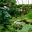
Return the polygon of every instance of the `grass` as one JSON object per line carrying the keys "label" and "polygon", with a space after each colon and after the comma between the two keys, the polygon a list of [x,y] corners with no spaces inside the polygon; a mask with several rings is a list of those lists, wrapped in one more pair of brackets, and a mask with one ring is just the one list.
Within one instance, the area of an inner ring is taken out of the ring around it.
{"label": "grass", "polygon": [[[31,11],[27,14],[26,15],[17,17],[18,18],[13,17],[11,20],[15,21],[13,22],[19,21],[24,19],[28,21],[28,22],[32,22],[32,10],[29,10]],[[28,24],[25,24],[21,30],[17,30],[17,32],[32,32],[28,29],[32,29],[32,25]]]}
{"label": "grass", "polygon": [[[26,25],[21,29],[23,30],[17,30],[17,32],[28,32],[30,28],[31,29],[32,29],[32,25]],[[30,32],[31,32],[31,31],[30,30]]]}

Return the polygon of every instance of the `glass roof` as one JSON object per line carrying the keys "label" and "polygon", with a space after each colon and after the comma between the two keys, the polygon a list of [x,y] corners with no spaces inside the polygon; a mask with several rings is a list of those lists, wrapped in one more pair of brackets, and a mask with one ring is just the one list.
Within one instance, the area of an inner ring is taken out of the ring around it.
{"label": "glass roof", "polygon": [[32,0],[16,0],[16,4],[32,4]]}

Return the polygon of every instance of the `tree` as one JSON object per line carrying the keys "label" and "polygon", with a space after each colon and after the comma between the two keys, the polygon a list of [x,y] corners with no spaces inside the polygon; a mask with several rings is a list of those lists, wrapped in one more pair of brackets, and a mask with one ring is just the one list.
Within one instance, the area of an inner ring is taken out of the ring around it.
{"label": "tree", "polygon": [[[12,32],[12,31],[15,32],[16,32],[14,28],[12,27],[14,29],[11,30],[11,25],[12,25],[10,20],[9,22],[9,19],[11,19],[11,15],[8,13],[12,13],[8,11],[15,11],[13,9],[15,4],[15,0],[1,0],[0,5],[1,9],[0,7],[0,15],[1,13],[0,18],[1,16],[0,21],[1,21],[0,24],[1,25],[4,27],[1,29],[1,32],[6,32],[7,31]],[[10,7],[8,8],[11,9],[12,7],[12,10],[7,10],[9,9],[4,8],[4,6]],[[7,4],[6,5],[6,3],[7,3]],[[9,28],[9,26],[10,26],[10,27]]]}

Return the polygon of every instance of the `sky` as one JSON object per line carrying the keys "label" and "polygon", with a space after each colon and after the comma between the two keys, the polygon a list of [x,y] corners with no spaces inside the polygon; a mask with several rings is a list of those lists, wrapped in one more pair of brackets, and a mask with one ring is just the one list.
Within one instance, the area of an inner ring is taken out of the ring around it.
{"label": "sky", "polygon": [[[21,3],[25,4],[28,4],[28,0],[16,0],[16,4],[23,4]],[[32,4],[32,0],[29,0],[29,4]]]}

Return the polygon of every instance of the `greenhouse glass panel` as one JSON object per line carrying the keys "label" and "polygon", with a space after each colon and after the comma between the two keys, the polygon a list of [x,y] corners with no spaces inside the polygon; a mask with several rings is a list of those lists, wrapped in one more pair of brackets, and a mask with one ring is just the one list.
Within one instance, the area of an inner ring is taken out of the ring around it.
{"label": "greenhouse glass panel", "polygon": [[32,4],[32,0],[16,0],[16,4]]}

